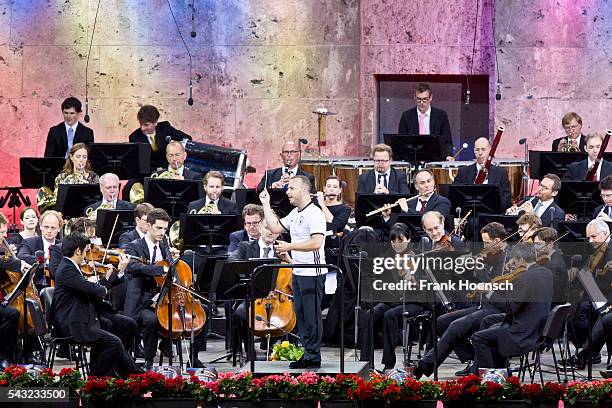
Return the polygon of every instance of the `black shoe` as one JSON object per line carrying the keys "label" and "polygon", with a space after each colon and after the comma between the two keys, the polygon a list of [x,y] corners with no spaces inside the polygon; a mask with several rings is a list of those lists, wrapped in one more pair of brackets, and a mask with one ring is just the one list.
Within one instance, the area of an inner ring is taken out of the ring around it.
{"label": "black shoe", "polygon": [[61,344],[57,349],[55,357],[64,359],[71,360],[70,350],[68,345],[66,344]]}
{"label": "black shoe", "polygon": [[295,361],[290,363],[289,368],[293,369],[312,368],[320,368],[322,362],[318,361],[314,361],[303,359],[299,359],[301,360]]}
{"label": "black shoe", "polygon": [[164,356],[168,357],[172,356],[173,358],[177,356],[174,352],[173,344],[167,340],[165,339],[159,343],[158,349],[162,352]]}
{"label": "black shoe", "polygon": [[610,369],[606,370],[602,370],[600,371],[600,375],[605,379],[607,379],[612,378],[612,370],[608,370]]}
{"label": "black shoe", "polygon": [[143,347],[140,345],[138,345],[134,354],[135,356],[135,358],[145,358],[145,355]]}
{"label": "black shoe", "polygon": [[467,376],[472,374],[471,368],[473,363],[472,361],[469,361],[465,368],[461,370],[456,371],[455,374],[456,377],[460,377]]}
{"label": "black shoe", "polygon": [[[571,357],[567,360],[562,360],[561,363],[563,365],[571,366],[575,369],[580,370],[585,370],[587,363],[586,353],[582,351]],[[592,364],[597,364],[601,363],[601,354],[596,354],[598,355],[593,356],[591,360]]]}
{"label": "black shoe", "polygon": [[205,368],[206,366],[203,362],[196,358],[194,362],[193,363],[192,368]]}
{"label": "black shoe", "polygon": [[424,375],[424,371],[422,362],[420,361],[415,364],[413,371],[413,377],[417,380],[418,380]]}
{"label": "black shoe", "polygon": [[262,350],[266,351],[268,347],[268,342],[266,338],[262,338],[259,346],[260,350]]}

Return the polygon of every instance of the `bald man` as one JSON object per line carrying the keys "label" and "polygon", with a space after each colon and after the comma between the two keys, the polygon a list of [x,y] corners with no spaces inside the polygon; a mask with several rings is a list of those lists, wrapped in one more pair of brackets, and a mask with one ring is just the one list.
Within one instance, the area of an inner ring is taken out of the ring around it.
{"label": "bald man", "polygon": [[[474,151],[476,159],[475,163],[469,166],[464,166],[459,168],[458,173],[454,180],[454,184],[472,184],[474,181],[479,170],[483,168],[489,155],[491,149],[491,145],[488,138],[480,137],[474,143]],[[503,168],[492,164],[489,170],[487,178],[484,183],[499,186],[499,191],[501,210],[503,212],[512,205],[511,194],[511,189],[507,173]]]}
{"label": "bald man", "polygon": [[267,183],[266,180],[266,175],[263,176],[257,188],[261,192],[264,188],[269,189],[287,189],[288,182],[291,177],[298,175],[304,176],[308,178],[311,184],[311,192],[315,194],[315,180],[313,175],[302,170],[299,166],[299,154],[298,145],[293,141],[288,141],[283,144],[280,154],[283,163],[282,167],[272,169],[267,171]]}

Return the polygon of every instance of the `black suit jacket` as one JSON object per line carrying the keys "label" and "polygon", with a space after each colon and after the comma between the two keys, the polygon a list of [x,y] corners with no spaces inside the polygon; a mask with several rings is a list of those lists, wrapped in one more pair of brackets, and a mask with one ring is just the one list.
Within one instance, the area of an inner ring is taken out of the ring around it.
{"label": "black suit jacket", "polygon": [[118,244],[119,248],[124,249],[125,249],[130,242],[141,239],[141,238],[136,229],[136,228],[132,229],[132,230],[122,233],[119,238]]}
{"label": "black suit jacket", "polygon": [[73,263],[68,258],[63,258],[58,267],[56,274],[55,287],[52,306],[54,322],[64,334],[69,334],[78,342],[93,342],[98,340],[96,333],[100,330],[100,326],[94,304],[94,300],[98,300],[104,297],[108,291],[101,285],[87,281]]}
{"label": "black suit jacket", "polygon": [[[437,193],[433,193],[427,202],[425,208],[425,212],[433,211],[437,211],[443,214],[445,218],[450,217],[450,202],[447,197],[442,196]],[[421,214],[416,209],[418,199],[415,199],[408,202],[409,209],[407,214]]]}
{"label": "black suit jacket", "polygon": [[[238,215],[238,209],[236,203],[222,196],[219,199],[217,206],[222,215]],[[189,203],[187,212],[189,213],[193,210],[198,211],[205,206],[208,199],[207,197],[200,199]]]}
{"label": "black suit jacket", "polygon": [[21,272],[21,260],[17,258],[4,258],[0,257],[0,269],[2,269],[17,272]]}
{"label": "black suit jacket", "polygon": [[[45,148],[44,157],[65,157],[68,150],[68,139],[65,124],[66,123],[63,122],[50,128],[48,134]],[[94,135],[93,130],[85,126],[79,122],[74,136],[73,144],[82,143],[89,145],[94,142]]]}
{"label": "black suit jacket", "polygon": [[[168,163],[166,159],[166,147],[168,143],[165,137],[170,136],[172,140],[180,141],[184,139],[192,140],[191,136],[171,126],[168,121],[158,122],[156,127],[155,138],[158,149],[157,152],[151,152],[151,171],[154,171],[159,168],[168,168]],[[144,143],[150,145],[148,137],[138,128],[129,135],[129,143]]]}
{"label": "black suit jacket", "polygon": [[506,306],[506,319],[498,329],[498,350],[504,356],[512,356],[521,355],[533,349],[540,337],[541,329],[548,316],[553,292],[553,277],[550,270],[534,263],[514,281],[511,299]]}
{"label": "black suit jacket", "polygon": [[[595,209],[593,213],[593,219],[597,218],[597,217],[605,206],[606,205],[602,204]],[[608,213],[609,208],[606,208],[604,212],[606,215],[610,215]]]}
{"label": "black suit jacket", "polygon": [[[556,228],[559,222],[565,221],[565,212],[553,201],[540,218],[542,222],[542,227],[551,227]],[[532,205],[534,210],[540,199],[536,198],[532,201]]]}
{"label": "black suit jacket", "polygon": [[[31,265],[37,261],[36,252],[39,251],[44,251],[43,239],[41,236],[28,238],[23,240],[18,252],[17,257]],[[42,264],[35,272],[34,279],[33,277],[34,282],[39,282],[42,278],[44,273],[43,266]],[[49,247],[51,252],[53,245]],[[56,240],[56,243],[59,243],[59,240]]]}
{"label": "black suit jacket", "polygon": [[[588,160],[586,159],[570,164],[566,172],[563,177],[563,179],[570,180],[582,181],[585,179],[588,169]],[[600,176],[600,180],[601,180],[612,173],[612,163],[611,163],[603,159],[600,163],[601,169]]]}
{"label": "black suit jacket", "polygon": [[[142,311],[146,308],[151,305],[151,299],[158,291],[157,285],[154,277],[164,275],[163,267],[158,265],[146,265],[138,261],[131,261],[127,267],[125,277],[127,281],[126,295],[124,307],[124,314],[136,320]],[[145,238],[130,242],[127,246],[125,250],[127,254],[139,257],[149,261],[151,256]],[[162,241],[159,246],[163,259],[167,258],[169,251],[165,243]]]}
{"label": "black suit jacket", "polygon": [[230,243],[228,247],[228,253],[235,251],[238,247],[239,244],[244,241],[250,241],[250,237],[249,237],[247,232],[243,229],[237,231],[235,231],[230,234],[229,239]]}
{"label": "black suit jacket", "polygon": [[[465,243],[458,237],[454,235],[451,235],[451,244],[456,251],[464,251],[465,249]],[[423,241],[422,240],[420,246],[421,245],[424,251],[428,251],[432,250],[433,246],[433,243],[430,239],[428,243],[423,243]],[[424,238],[421,239],[423,240]]]}
{"label": "black suit jacket", "polygon": [[[390,194],[408,194],[410,190],[407,181],[406,173],[390,167],[389,173],[388,188]],[[369,170],[359,176],[358,183],[357,193],[374,193],[377,183],[375,170]]]}
{"label": "black suit jacket", "polygon": [[[267,183],[265,187],[268,190],[272,188],[271,186],[274,182],[278,181],[282,178],[283,172],[282,167],[273,169],[267,171]],[[310,180],[311,186],[311,192],[314,193],[316,192],[315,187],[315,180],[314,175],[304,171],[299,166],[295,174],[305,176]],[[266,179],[266,175],[264,175],[260,181],[257,187],[257,191],[263,191]]]}
{"label": "black suit jacket", "polygon": [[[552,143],[552,149],[550,149],[554,152],[558,151],[558,148],[560,143],[562,139],[565,139],[565,137],[561,137],[561,138],[554,139]],[[581,153],[582,152],[586,153],[585,142],[585,136],[581,134],[579,145],[579,149]]]}
{"label": "black suit jacket", "polygon": [[[452,139],[450,125],[447,114],[444,110],[433,107],[431,107],[430,128],[430,135],[441,136],[443,150],[446,149],[442,154],[449,155],[452,151]],[[402,113],[398,128],[398,134],[409,135],[419,135],[419,128],[417,108],[415,107]]]}
{"label": "black suit jacket", "polygon": [[553,276],[553,295],[552,302],[559,303],[565,303],[567,299],[568,280],[567,267],[563,254],[560,250],[554,250],[549,257],[549,261],[544,264],[543,266],[549,269]]}
{"label": "black suit jacket", "polygon": [[[505,212],[512,204],[511,188],[506,170],[501,167],[495,165],[491,165],[488,176],[488,184],[499,186],[500,203],[502,212]],[[454,180],[453,184],[473,184],[477,174],[477,167],[475,162],[472,165],[459,167],[458,172]]]}
{"label": "black suit jacket", "polygon": [[200,180],[203,178],[202,174],[199,173],[191,170],[185,167],[183,170],[183,176],[185,180]]}
{"label": "black suit jacket", "polygon": [[237,249],[229,254],[227,261],[246,260],[253,258],[260,258],[260,251],[259,240],[251,241],[244,241],[239,243]]}
{"label": "black suit jacket", "polygon": [[[116,208],[118,210],[132,210],[136,207],[135,206],[134,204],[128,201],[117,199]],[[102,205],[102,200],[99,201],[94,203],[90,205],[85,208],[85,215],[90,207],[94,210],[98,208],[98,207]]]}

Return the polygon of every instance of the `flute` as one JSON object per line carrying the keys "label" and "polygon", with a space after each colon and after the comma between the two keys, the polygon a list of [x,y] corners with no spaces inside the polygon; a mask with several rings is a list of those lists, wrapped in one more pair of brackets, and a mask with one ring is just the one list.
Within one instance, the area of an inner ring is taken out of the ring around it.
{"label": "flute", "polygon": [[[377,209],[371,211],[366,214],[366,218],[371,216],[382,212],[386,210],[391,209],[399,205],[399,200],[394,203],[384,205],[381,207]],[[409,202],[418,198],[425,197],[426,197],[435,192],[435,190],[431,192],[422,193],[406,199],[406,202]]]}

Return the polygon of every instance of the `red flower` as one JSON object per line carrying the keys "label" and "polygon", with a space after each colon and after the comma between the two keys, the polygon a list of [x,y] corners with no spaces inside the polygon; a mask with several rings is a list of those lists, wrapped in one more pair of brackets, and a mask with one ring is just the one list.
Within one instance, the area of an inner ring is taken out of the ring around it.
{"label": "red flower", "polygon": [[75,372],[74,368],[62,368],[59,373],[59,375],[60,377],[67,376],[74,374]]}

